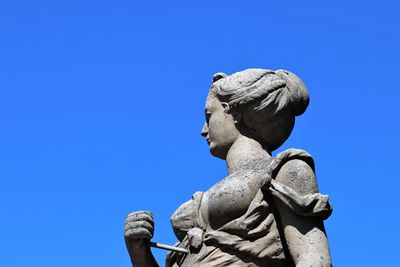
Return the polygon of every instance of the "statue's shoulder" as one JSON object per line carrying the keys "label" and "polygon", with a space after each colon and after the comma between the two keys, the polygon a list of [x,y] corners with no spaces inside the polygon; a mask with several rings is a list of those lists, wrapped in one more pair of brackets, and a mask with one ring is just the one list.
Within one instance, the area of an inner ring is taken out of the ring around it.
{"label": "statue's shoulder", "polygon": [[318,187],[316,179],[315,172],[314,161],[312,157],[307,151],[300,149],[288,149],[280,153],[275,157],[277,161],[279,166],[276,170],[275,180],[293,189],[301,195],[312,194],[318,192]]}

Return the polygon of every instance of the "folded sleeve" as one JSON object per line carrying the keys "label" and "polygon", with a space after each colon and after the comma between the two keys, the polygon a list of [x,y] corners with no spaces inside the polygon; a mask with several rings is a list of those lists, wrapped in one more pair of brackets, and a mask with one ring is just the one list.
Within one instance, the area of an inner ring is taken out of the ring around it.
{"label": "folded sleeve", "polygon": [[277,181],[272,180],[270,185],[269,190],[273,197],[281,201],[287,206],[294,212],[299,215],[313,217],[319,217],[324,220],[328,218],[331,214],[333,209],[329,201],[329,196],[318,193],[302,195],[298,194],[295,190]]}

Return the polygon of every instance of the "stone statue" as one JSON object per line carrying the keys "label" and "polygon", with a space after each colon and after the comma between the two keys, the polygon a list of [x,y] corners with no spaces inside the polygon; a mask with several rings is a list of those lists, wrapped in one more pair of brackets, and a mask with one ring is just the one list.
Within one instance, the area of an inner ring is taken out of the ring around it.
{"label": "stone statue", "polygon": [[[295,124],[295,116],[301,115],[307,108],[309,100],[307,89],[301,80],[291,72],[284,70],[247,69],[229,76],[223,73],[218,73],[213,76],[213,82],[206,102],[205,113],[206,121],[200,134],[207,140],[211,154],[226,161],[228,171],[228,175],[205,192],[196,192],[191,199],[179,207],[171,218],[173,230],[179,242],[175,245],[188,253],[171,252],[167,255],[166,266],[266,266],[270,267],[291,266],[331,266],[331,258],[323,221],[330,216],[332,209],[327,196],[319,193],[315,175],[313,158],[305,151],[297,149],[288,149],[272,157],[272,152],[281,146],[289,136]],[[125,223],[125,241],[133,266],[158,266],[152,254],[149,246],[154,224],[152,214],[146,211],[140,211],[129,214]]]}

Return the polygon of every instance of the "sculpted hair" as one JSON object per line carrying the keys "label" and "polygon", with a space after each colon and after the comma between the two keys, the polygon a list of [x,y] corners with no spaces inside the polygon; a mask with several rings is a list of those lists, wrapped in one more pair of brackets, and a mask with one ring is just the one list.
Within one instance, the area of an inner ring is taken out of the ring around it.
{"label": "sculpted hair", "polygon": [[289,136],[294,126],[295,118],[305,112],[309,102],[309,95],[305,85],[296,75],[288,71],[284,70],[249,69],[229,75],[221,73],[214,74],[211,91],[220,101],[228,103],[231,110],[241,113],[243,125],[247,128],[270,149],[274,150],[283,144]]}

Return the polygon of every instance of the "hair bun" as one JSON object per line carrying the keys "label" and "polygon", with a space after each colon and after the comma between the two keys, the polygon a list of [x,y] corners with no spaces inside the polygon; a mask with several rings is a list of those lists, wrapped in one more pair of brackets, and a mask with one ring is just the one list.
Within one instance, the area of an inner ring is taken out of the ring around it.
{"label": "hair bun", "polygon": [[309,94],[305,85],[301,79],[291,72],[284,70],[278,70],[274,72],[286,81],[286,86],[290,92],[291,106],[294,115],[298,116],[304,113],[309,103]]}

